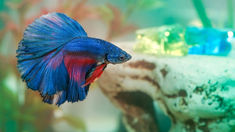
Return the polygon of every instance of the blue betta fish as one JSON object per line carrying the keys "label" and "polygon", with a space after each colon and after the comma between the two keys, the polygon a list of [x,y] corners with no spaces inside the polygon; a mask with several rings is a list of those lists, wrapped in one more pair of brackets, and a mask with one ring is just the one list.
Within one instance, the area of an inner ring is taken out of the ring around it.
{"label": "blue betta fish", "polygon": [[79,23],[62,13],[49,13],[51,14],[44,15],[37,19],[25,29],[23,38],[19,43],[17,52],[18,64],[17,66],[20,72],[22,79],[27,83],[27,87],[33,90],[40,92],[44,102],[51,104],[57,104],[58,106],[64,103],[65,101],[72,102],[82,101],[86,98],[90,85],[96,78],[100,77],[109,62],[113,64],[122,63],[127,61],[132,58],[129,54],[116,46],[106,41],[100,39],[88,37],[87,34]]}

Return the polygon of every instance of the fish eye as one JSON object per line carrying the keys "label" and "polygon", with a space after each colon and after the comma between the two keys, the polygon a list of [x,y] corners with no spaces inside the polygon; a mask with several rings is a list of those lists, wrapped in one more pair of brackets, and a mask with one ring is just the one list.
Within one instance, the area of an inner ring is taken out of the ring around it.
{"label": "fish eye", "polygon": [[123,56],[122,54],[120,57],[119,55],[119,60],[123,61],[125,58],[124,54]]}

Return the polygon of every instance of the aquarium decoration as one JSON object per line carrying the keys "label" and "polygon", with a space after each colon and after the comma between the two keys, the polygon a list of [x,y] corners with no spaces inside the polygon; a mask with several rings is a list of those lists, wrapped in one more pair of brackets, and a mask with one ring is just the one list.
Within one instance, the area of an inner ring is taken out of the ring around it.
{"label": "aquarium decoration", "polygon": [[137,32],[137,43],[134,48],[135,51],[144,53],[151,54],[159,56],[182,56],[187,55],[188,50],[187,45],[184,40],[184,28],[178,25],[173,25],[171,26],[163,26],[158,28],[158,27],[151,28],[139,30]]}
{"label": "aquarium decoration", "polygon": [[231,42],[233,38],[234,40],[234,32],[230,30],[221,30],[213,28],[204,28],[192,27],[188,27],[186,28],[185,37],[185,41],[189,46],[188,54],[193,54],[208,55],[227,56],[231,50]]}
{"label": "aquarium decoration", "polygon": [[231,30],[223,30],[212,28],[208,28],[190,27],[184,28],[178,25],[171,25],[169,26],[155,27],[151,28],[143,29],[137,31],[137,43],[134,47],[134,51],[161,56],[184,56],[189,54],[202,55],[227,56],[230,52],[232,47],[231,42],[234,38],[234,32]]}
{"label": "aquarium decoration", "polygon": [[[235,67],[234,58],[230,57],[209,56],[199,55],[195,56],[191,55],[180,57],[158,57],[141,53],[132,53],[133,59],[123,65],[108,67],[103,77],[98,80],[100,87],[113,103],[120,108],[124,115],[124,122],[128,131],[132,131],[137,132],[141,131],[148,132],[168,132],[169,128],[163,128],[160,123],[156,123],[160,120],[155,115],[162,116],[161,122],[164,122],[165,126],[170,124],[168,119],[159,114],[161,109],[171,120],[170,132],[234,132],[235,122],[234,115],[235,117],[235,99],[234,95],[235,91],[235,76],[234,72]],[[123,46],[130,44],[132,46],[135,44],[131,43],[122,43]],[[157,103],[158,106],[152,106]]]}

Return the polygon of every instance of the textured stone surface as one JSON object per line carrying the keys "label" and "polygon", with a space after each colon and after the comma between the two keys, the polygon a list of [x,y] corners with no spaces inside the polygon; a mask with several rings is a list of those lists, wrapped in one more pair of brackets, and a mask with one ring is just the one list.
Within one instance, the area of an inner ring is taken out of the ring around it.
{"label": "textured stone surface", "polygon": [[218,132],[229,132],[235,125],[235,61],[233,58],[229,58],[206,56],[167,57],[159,58],[140,54],[136,54],[131,51],[131,44],[124,43],[120,46],[132,53],[133,59],[127,63],[120,65],[109,65],[104,73],[98,82],[103,92],[108,96],[110,100],[120,108],[124,114],[124,120],[128,129],[132,131],[142,131],[149,132],[158,131],[158,127],[155,118],[155,114],[153,106],[153,101],[156,101],[161,108],[172,120],[171,132],[195,131],[200,132],[205,132],[209,131]]}

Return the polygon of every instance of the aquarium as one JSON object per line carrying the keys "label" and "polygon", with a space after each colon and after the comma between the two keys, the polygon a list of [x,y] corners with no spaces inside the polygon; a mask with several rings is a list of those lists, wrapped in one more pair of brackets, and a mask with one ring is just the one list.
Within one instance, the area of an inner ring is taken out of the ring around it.
{"label": "aquarium", "polygon": [[0,132],[235,132],[235,8],[235,0],[105,0],[0,0],[0,7]]}

